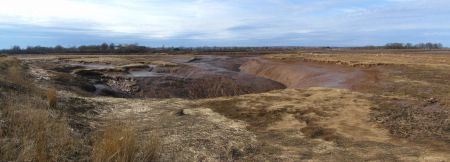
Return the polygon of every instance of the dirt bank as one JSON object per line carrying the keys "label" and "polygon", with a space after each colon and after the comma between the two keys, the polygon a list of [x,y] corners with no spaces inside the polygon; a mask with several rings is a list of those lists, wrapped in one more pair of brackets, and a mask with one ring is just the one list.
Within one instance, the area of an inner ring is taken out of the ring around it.
{"label": "dirt bank", "polygon": [[255,75],[273,80],[282,83],[289,88],[302,89],[310,87],[317,87],[340,88],[353,89],[360,86],[359,84],[363,81],[367,81],[370,75],[367,71],[360,69],[347,67],[336,65],[325,64],[306,62],[281,62],[268,60],[260,58],[251,60],[241,65],[240,70],[243,72]]}
{"label": "dirt bank", "polygon": [[[122,61],[118,63],[109,61],[93,62],[88,62],[81,60],[68,60],[60,63],[61,65],[50,69],[66,75],[59,83],[63,86],[76,78],[84,79],[84,83],[91,86],[88,92],[97,95],[104,96],[142,98],[188,98],[192,99],[240,95],[244,94],[265,92],[277,89],[282,89],[287,88],[282,84],[272,80],[239,71],[239,66],[253,57],[206,56],[196,56],[189,59],[172,58],[163,61],[159,60],[153,60],[145,62],[141,61],[136,61],[139,63],[131,63],[123,64],[127,61]],[[78,87],[82,90],[88,88]]]}

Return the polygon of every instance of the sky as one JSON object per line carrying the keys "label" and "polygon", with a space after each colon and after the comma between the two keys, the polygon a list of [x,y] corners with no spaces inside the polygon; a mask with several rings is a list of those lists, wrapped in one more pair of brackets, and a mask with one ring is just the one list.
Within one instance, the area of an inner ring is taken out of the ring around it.
{"label": "sky", "polygon": [[23,47],[36,45],[47,46],[61,45],[66,46],[73,46],[106,43],[137,43],[141,45],[158,47],[163,46],[189,47],[196,46],[348,46],[381,45],[391,42],[439,42],[450,47],[450,0],[444,0],[266,0],[0,0],[0,48],[8,48],[14,45],[19,45]]}

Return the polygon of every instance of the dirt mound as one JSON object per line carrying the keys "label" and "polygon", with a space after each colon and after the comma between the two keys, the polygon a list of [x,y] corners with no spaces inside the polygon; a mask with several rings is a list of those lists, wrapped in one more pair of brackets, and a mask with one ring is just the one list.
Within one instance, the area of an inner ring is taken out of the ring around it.
{"label": "dirt mound", "polygon": [[282,83],[289,88],[300,88],[317,87],[340,88],[352,88],[360,81],[366,77],[365,71],[354,68],[349,68],[336,65],[331,65],[314,63],[300,62],[279,62],[262,59],[254,59],[245,63],[240,67],[241,71],[274,80]]}

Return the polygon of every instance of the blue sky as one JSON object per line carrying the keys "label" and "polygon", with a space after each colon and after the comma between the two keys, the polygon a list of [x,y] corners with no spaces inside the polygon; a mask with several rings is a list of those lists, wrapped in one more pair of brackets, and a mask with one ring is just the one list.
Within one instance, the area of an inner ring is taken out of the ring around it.
{"label": "blue sky", "polygon": [[150,46],[280,46],[288,45],[311,46],[347,46],[380,45],[390,42],[441,42],[446,46],[450,46],[450,1],[446,0],[299,0],[144,0],[0,0],[0,48],[8,48],[14,45],[26,46],[33,45],[53,46],[59,44],[66,46],[89,44],[98,44],[103,42],[120,43],[137,43]]}

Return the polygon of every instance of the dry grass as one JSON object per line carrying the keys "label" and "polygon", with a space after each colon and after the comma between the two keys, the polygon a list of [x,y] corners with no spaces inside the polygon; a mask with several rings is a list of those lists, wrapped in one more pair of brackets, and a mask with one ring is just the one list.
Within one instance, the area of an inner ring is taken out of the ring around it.
{"label": "dry grass", "polygon": [[307,137],[314,138],[322,138],[325,140],[329,140],[327,141],[333,140],[337,138],[335,132],[335,130],[331,128],[323,128],[323,127],[311,124],[301,129],[302,133],[306,135]]}
{"label": "dry grass", "polygon": [[139,137],[135,129],[121,124],[112,124],[113,126],[106,128],[104,132],[100,135],[94,144],[92,152],[89,146],[90,142],[86,140],[91,138],[89,133],[82,136],[75,131],[69,124],[69,119],[73,121],[73,116],[65,114],[63,104],[61,104],[61,109],[56,109],[58,100],[58,96],[56,88],[51,87],[46,90],[41,89],[33,85],[32,80],[28,79],[25,66],[17,59],[3,56],[0,60],[0,73],[5,74],[0,77],[0,84],[6,83],[14,85],[13,88],[6,89],[5,93],[0,93],[0,161],[36,161],[40,162],[55,161],[115,161],[119,162],[126,161],[153,161],[159,158],[160,144],[159,138],[155,136],[144,138]]}
{"label": "dry grass", "polygon": [[240,94],[244,94],[245,92],[236,82],[230,79],[228,79],[222,76],[209,76],[202,79],[200,79],[194,82],[190,85],[186,87],[188,95],[187,94],[188,97],[193,99],[200,98],[209,98],[223,96],[235,96]]}
{"label": "dry grass", "polygon": [[56,107],[57,101],[57,92],[55,88],[51,87],[52,88],[48,88],[47,91],[47,99],[49,107],[54,108]]}
{"label": "dry grass", "polygon": [[23,87],[16,89],[6,89],[7,95],[0,98],[0,113],[1,117],[0,128],[0,161],[66,161],[69,159],[73,159],[73,155],[77,153],[77,149],[82,148],[77,146],[81,141],[74,137],[71,129],[66,118],[49,109],[45,100],[41,93],[37,92],[41,89],[34,86],[31,81],[26,79],[25,69],[17,59],[11,58],[2,58],[0,62],[9,66],[6,71],[2,71],[6,77],[2,79],[13,84],[17,87]]}
{"label": "dry grass", "polygon": [[69,158],[75,151],[75,145],[77,141],[72,137],[72,133],[67,121],[64,117],[57,116],[52,112],[47,110],[45,102],[39,98],[28,96],[21,94],[12,94],[2,100],[6,102],[2,106],[2,117],[5,121],[2,125],[1,146],[1,160],[30,161],[60,161]]}
{"label": "dry grass", "polygon": [[2,81],[11,84],[9,85],[15,87],[16,90],[19,89],[24,92],[29,93],[39,93],[39,91],[28,76],[26,70],[27,68],[21,61],[14,57],[1,57],[0,60],[0,81]]}
{"label": "dry grass", "polygon": [[24,76],[21,68],[19,66],[21,65],[15,65],[13,66],[12,66],[8,68],[7,79],[15,83],[20,84],[25,82],[25,79],[22,77]]}
{"label": "dry grass", "polygon": [[450,62],[449,51],[445,54],[433,54],[433,51],[428,51],[425,54],[424,51],[394,51],[370,51],[372,52],[362,51],[351,50],[347,51],[343,51],[339,52],[333,51],[304,52],[300,52],[295,54],[276,54],[263,56],[266,58],[280,60],[286,60],[290,61],[295,60],[318,62],[339,64],[351,66],[369,67],[373,66],[382,65],[423,65],[437,67],[447,68],[450,66]]}
{"label": "dry grass", "polygon": [[118,65],[119,66],[123,65],[140,63],[145,64],[151,64],[161,66],[166,66],[171,67],[179,65],[173,62],[173,58],[182,59],[188,60],[192,58],[192,55],[107,55],[109,56],[101,55],[97,55],[94,54],[90,55],[22,55],[20,59],[29,60],[50,60],[57,59],[65,61],[83,63],[93,63]]}
{"label": "dry grass", "polygon": [[103,133],[94,145],[94,148],[92,156],[93,161],[99,162],[114,161],[128,162],[133,161],[135,157],[138,150],[137,145],[136,133],[133,129],[122,126],[112,126],[105,129]]}
{"label": "dry grass", "polygon": [[25,75],[25,71],[21,64],[20,60],[19,60],[15,58],[8,57],[4,58],[1,58],[0,64],[1,63],[3,67],[2,69],[6,71],[5,72],[4,79],[13,83],[15,83],[21,85],[26,85],[30,84]]}
{"label": "dry grass", "polygon": [[150,161],[155,161],[159,158],[158,154],[161,146],[157,137],[152,137],[145,141],[140,141],[137,132],[134,128],[127,126],[123,124],[115,124],[108,127],[99,135],[93,147],[92,161],[97,162],[124,162],[141,161],[145,162]]}

